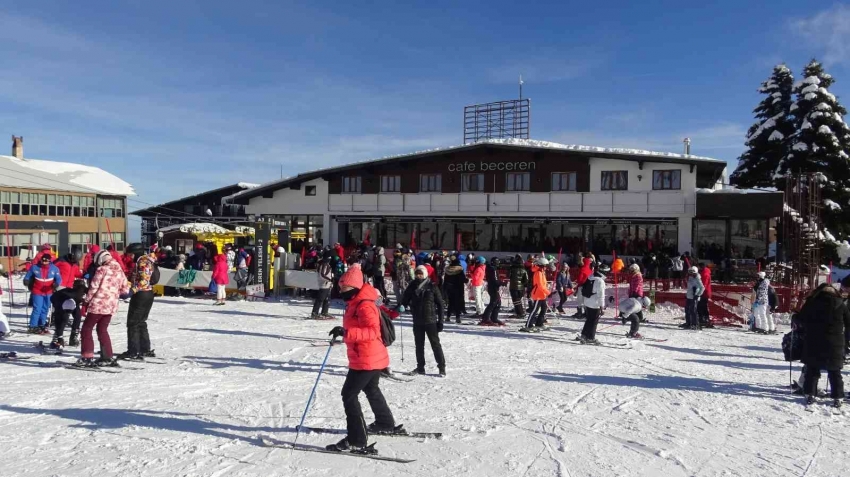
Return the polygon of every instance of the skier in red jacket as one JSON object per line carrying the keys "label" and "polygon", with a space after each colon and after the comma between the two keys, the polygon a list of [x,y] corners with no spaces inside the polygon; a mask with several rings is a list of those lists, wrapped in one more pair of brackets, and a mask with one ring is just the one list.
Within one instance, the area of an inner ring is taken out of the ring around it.
{"label": "skier in red jacket", "polygon": [[[334,338],[341,337],[346,345],[349,364],[349,370],[341,392],[347,421],[347,436],[337,443],[327,446],[328,450],[341,452],[346,451],[357,453],[378,453],[371,447],[367,447],[367,433],[403,433],[403,426],[395,426],[394,418],[379,387],[380,376],[383,370],[389,367],[389,357],[381,335],[381,314],[376,304],[379,295],[376,289],[363,281],[362,271],[354,267],[340,277],[340,293],[346,305],[342,326],[334,327],[329,334]],[[366,427],[358,397],[361,391],[365,393],[376,420]]]}

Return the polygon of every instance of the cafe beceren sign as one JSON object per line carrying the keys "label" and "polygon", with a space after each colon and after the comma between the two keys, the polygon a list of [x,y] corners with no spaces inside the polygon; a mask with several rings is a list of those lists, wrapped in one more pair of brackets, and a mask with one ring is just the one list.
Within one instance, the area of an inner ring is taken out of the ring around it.
{"label": "cafe beceren sign", "polygon": [[454,164],[449,164],[448,169],[449,172],[477,172],[500,171],[532,171],[536,169],[536,162],[486,162],[482,161],[478,163],[471,161]]}

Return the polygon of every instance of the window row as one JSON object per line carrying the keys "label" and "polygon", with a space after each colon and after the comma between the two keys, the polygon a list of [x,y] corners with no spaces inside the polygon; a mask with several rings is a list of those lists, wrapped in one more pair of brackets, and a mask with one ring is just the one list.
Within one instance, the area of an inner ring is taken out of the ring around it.
{"label": "window row", "polygon": [[0,203],[8,204],[37,205],[79,206],[86,207],[95,207],[95,197],[90,197],[67,195],[48,194],[8,191],[0,191]]}
{"label": "window row", "polygon": [[22,251],[36,247],[46,241],[55,247],[58,242],[58,233],[49,233],[45,234],[39,233],[35,234],[31,233],[11,233],[7,236],[6,234],[0,233],[0,257],[19,257]]}
{"label": "window row", "polygon": [[[653,170],[653,190],[681,190],[681,170]],[[604,191],[611,191],[628,190],[628,171],[602,171],[600,189]],[[551,174],[551,191],[573,192],[577,190],[577,172],[557,172]],[[508,172],[506,176],[505,190],[509,192],[525,192],[530,191],[531,181],[531,172]],[[485,192],[485,173],[467,173],[461,175],[461,192]],[[419,193],[442,193],[442,174],[420,174]],[[401,193],[401,175],[386,175],[380,177],[380,193]],[[342,192],[353,194],[362,193],[362,178],[358,176],[347,176],[342,178]],[[305,195],[315,195],[315,188],[305,191]]]}
{"label": "window row", "polygon": [[602,226],[573,224],[480,224],[466,223],[452,224],[432,222],[406,223],[362,223],[353,222],[340,224],[342,236],[348,248],[367,240],[374,244],[390,249],[399,243],[420,250],[460,249],[465,251],[528,253],[544,251],[555,253],[560,249],[565,254],[572,254],[592,249],[597,255],[610,255],[613,249],[620,255],[642,255],[651,251],[672,254],[678,251],[678,227],[674,225],[606,225]]}

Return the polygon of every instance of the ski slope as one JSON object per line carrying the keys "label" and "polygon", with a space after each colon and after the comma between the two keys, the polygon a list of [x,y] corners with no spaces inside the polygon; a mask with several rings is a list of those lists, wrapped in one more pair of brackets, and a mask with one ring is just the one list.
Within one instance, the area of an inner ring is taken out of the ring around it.
{"label": "ski slope", "polygon": [[[119,375],[50,367],[57,357],[36,355],[27,360],[1,362],[0,411],[0,476],[407,476],[808,476],[838,476],[848,472],[849,419],[819,405],[812,414],[788,390],[788,368],[778,347],[782,336],[763,336],[725,329],[694,332],[677,330],[681,310],[661,307],[641,332],[668,342],[635,342],[631,349],[585,346],[569,343],[582,324],[572,319],[549,319],[554,331],[529,335],[493,328],[448,324],[441,335],[448,363],[448,378],[418,377],[408,384],[382,380],[382,388],[397,420],[412,431],[443,432],[442,440],[375,437],[380,454],[417,460],[406,464],[264,447],[260,435],[291,442],[327,346],[319,342],[338,321],[308,322],[309,300],[296,299],[280,303],[232,303],[214,308],[209,301],[161,297],[154,305],[149,329],[158,355],[167,358],[165,364],[129,363]],[[306,424],[315,427],[345,427],[340,391],[347,368],[343,346],[333,348]],[[416,365],[409,316],[401,320],[405,360],[399,340],[390,349],[393,369],[408,371]],[[34,352],[32,345],[41,338],[19,334],[0,342],[0,351]],[[125,304],[110,327],[116,353],[126,349]],[[626,327],[617,324],[597,336],[607,343],[625,342]],[[340,439],[338,435],[301,434],[299,443],[322,446]],[[23,328],[22,307],[12,317],[13,329]],[[437,373],[427,345],[428,373]],[[599,327],[614,324],[610,311]],[[70,350],[65,360],[74,360],[79,350]],[[369,406],[361,399],[370,423]]]}

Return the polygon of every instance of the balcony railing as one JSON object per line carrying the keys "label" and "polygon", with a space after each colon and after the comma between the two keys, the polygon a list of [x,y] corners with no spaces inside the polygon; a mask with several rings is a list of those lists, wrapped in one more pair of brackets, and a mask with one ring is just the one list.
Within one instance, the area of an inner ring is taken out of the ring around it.
{"label": "balcony railing", "polygon": [[368,212],[405,213],[409,212],[458,213],[498,213],[537,212],[579,214],[585,213],[664,214],[695,214],[695,197],[681,192],[666,192],[598,192],[576,193],[508,193],[444,194],[332,194],[328,196],[328,211],[333,212]]}

